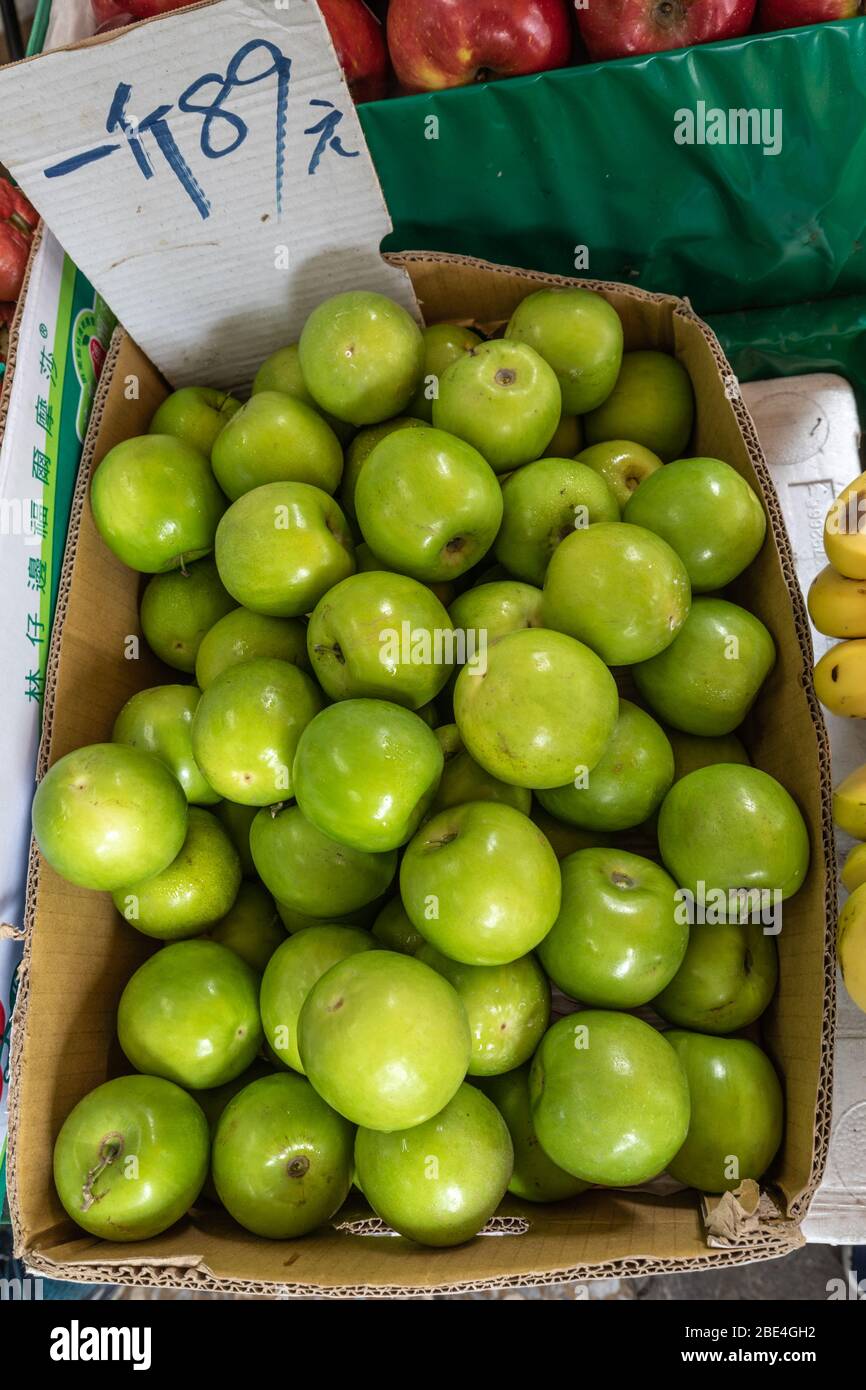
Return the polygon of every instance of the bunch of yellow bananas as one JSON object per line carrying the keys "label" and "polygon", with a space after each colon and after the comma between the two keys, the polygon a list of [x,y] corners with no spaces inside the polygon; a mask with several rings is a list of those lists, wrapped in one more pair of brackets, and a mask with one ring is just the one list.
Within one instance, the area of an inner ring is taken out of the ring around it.
{"label": "bunch of yellow bananas", "polygon": [[[829,563],[816,577],[807,596],[812,623],[821,634],[842,639],[817,662],[814,675],[816,692],[823,705],[833,714],[866,718],[866,473],[847,486],[830,507],[824,526],[824,547]],[[833,799],[834,819],[838,827],[859,841],[847,856],[841,878],[850,895],[840,915],[838,941],[839,958],[848,991],[859,1007],[866,1010],[866,764],[853,772],[836,787]]]}

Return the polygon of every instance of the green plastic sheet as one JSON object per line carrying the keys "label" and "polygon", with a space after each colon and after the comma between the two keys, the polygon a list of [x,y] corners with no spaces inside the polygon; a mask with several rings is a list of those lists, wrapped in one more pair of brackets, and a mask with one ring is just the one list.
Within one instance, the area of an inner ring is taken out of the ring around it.
{"label": "green plastic sheet", "polygon": [[866,295],[765,310],[755,310],[708,317],[738,377],[744,382],[780,376],[784,377],[810,372],[835,372],[848,379],[856,393],[861,419],[866,420]]}
{"label": "green plastic sheet", "polygon": [[[384,248],[449,250],[568,275],[579,273],[687,296],[702,315],[866,292],[866,121],[866,20],[857,19],[640,58],[579,67],[533,77],[361,106],[360,115],[395,228]],[[762,144],[676,144],[677,112],[696,110],[702,101],[705,109],[781,112],[782,143],[778,154],[765,154]],[[575,246],[588,248],[588,267],[575,266]]]}
{"label": "green plastic sheet", "polygon": [[[836,371],[851,381],[866,419],[866,19],[856,19],[453,91],[361,106],[359,111],[395,229],[384,249],[440,249],[563,274],[616,280],[687,297],[717,332],[737,374],[744,381],[818,371]],[[676,144],[677,112],[699,109],[781,111],[781,151],[764,155],[762,145]],[[587,247],[588,264],[582,265],[578,247]]]}

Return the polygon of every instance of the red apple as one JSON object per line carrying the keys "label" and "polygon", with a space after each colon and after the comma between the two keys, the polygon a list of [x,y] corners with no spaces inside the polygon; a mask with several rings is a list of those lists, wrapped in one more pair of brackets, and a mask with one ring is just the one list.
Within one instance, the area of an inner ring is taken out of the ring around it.
{"label": "red apple", "polygon": [[493,77],[508,77],[561,67],[570,60],[571,34],[567,0],[434,0],[391,0],[386,24],[391,59],[399,81],[408,92],[419,92],[462,86]]}
{"label": "red apple", "polygon": [[93,12],[93,21],[98,29],[109,28],[118,29],[121,25],[128,24],[131,17],[131,11],[125,0],[90,0],[90,8]]}
{"label": "red apple", "polygon": [[600,0],[590,0],[586,7],[575,6],[580,34],[591,60],[603,60],[670,50],[707,42],[740,36],[748,30],[754,13],[756,0]]}
{"label": "red apple", "polygon": [[866,7],[861,0],[759,0],[758,17],[758,27],[763,31],[782,30],[841,19],[851,18],[863,13]]}
{"label": "red apple", "polygon": [[123,0],[122,4],[118,3],[117,10],[126,12],[136,19],[148,18],[187,6],[195,2],[195,0]]}
{"label": "red apple", "polygon": [[388,56],[381,25],[364,0],[318,0],[319,8],[325,20],[343,72],[353,98],[356,102],[375,100],[385,95],[388,69]]}

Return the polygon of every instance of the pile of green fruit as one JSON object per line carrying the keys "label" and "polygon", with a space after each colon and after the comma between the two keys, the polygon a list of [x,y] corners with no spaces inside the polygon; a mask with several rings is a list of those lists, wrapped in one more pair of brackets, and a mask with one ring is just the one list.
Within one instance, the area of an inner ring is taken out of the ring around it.
{"label": "pile of green fruit", "polygon": [[[298,342],[265,361],[246,405],[210,389],[180,389],[158,408],[148,435],[118,444],[99,464],[92,481],[92,515],[114,555],[149,577],[141,601],[141,628],[153,651],[183,679],[135,694],[118,713],[112,742],[85,747],[57,761],[36,791],[32,822],[43,857],[72,883],[109,893],[130,926],[164,944],[129,979],[118,1008],[119,1042],[135,1073],[97,1087],[68,1116],[55,1147],[56,1186],[67,1212],[89,1233],[119,1241],[150,1237],[173,1223],[205,1192],[250,1232],[294,1238],[331,1219],[355,1182],[380,1218],[404,1235],[435,1246],[464,1242],[484,1226],[507,1190],[531,1202],[569,1198],[589,1186],[642,1184],[663,1171],[708,1193],[763,1174],[782,1139],[782,1091],[770,1061],[753,1041],[737,1036],[767,1008],[778,976],[774,933],[749,910],[700,915],[703,901],[749,890],[787,900],[803,883],[809,835],[792,797],[750,761],[736,733],[775,662],[774,640],[758,618],[718,593],[753,561],[765,539],[765,512],[748,484],[722,460],[682,457],[694,430],[692,383],[671,355],[624,349],[620,318],[601,295],[567,288],[530,294],[496,340],[447,323],[420,330],[402,308],[374,293],[339,294],[313,311]],[[551,1024],[551,983],[577,1007]],[[657,846],[651,859],[631,852],[634,830]],[[666,1033],[631,1012],[651,1003]]]}

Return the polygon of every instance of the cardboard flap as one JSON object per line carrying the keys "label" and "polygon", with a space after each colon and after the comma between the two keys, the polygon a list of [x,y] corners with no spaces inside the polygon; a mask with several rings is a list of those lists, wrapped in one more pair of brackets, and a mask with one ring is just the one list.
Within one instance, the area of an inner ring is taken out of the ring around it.
{"label": "cardboard flap", "polygon": [[259,364],[270,352],[296,339],[309,312],[322,298],[345,289],[374,289],[390,295],[417,313],[409,277],[382,261],[378,247],[392,228],[354,107],[321,15],[312,0],[219,0],[70,49],[48,54],[0,71],[0,156],[74,259],[155,364],[175,386],[200,383],[231,389],[248,387]]}

